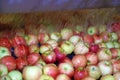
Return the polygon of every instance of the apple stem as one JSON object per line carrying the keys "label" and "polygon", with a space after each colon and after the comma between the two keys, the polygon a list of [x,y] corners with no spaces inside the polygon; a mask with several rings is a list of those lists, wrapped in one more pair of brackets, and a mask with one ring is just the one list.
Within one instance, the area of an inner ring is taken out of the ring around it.
{"label": "apple stem", "polygon": [[79,71],[83,70],[83,67],[79,67],[78,69]]}

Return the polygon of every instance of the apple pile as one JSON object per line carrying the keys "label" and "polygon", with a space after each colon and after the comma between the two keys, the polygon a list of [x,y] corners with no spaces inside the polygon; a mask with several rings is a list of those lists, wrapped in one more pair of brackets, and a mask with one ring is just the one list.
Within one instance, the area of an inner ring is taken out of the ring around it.
{"label": "apple pile", "polygon": [[114,22],[108,29],[106,25],[101,25],[100,29],[94,26],[90,26],[88,27],[86,32],[72,30],[68,28],[63,28],[60,32],[46,33],[41,32],[37,35],[33,34],[26,34],[22,36],[18,35],[15,36],[11,39],[0,37],[0,80],[120,80],[120,28],[120,23],[116,22]]}

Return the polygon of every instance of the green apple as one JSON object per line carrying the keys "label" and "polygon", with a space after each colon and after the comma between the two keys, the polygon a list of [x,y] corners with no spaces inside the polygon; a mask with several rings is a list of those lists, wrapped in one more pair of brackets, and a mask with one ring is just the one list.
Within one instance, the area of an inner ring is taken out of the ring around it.
{"label": "green apple", "polygon": [[74,44],[72,42],[68,41],[64,41],[61,45],[62,50],[67,54],[71,54],[73,52],[74,48]]}
{"label": "green apple", "polygon": [[109,42],[105,42],[105,44],[107,47],[107,48],[111,49],[109,48],[114,48],[114,45],[112,41],[107,41]]}
{"label": "green apple", "polygon": [[111,40],[113,41],[117,41],[118,39],[118,37],[117,33],[113,32],[111,33],[110,34]]}
{"label": "green apple", "polygon": [[11,79],[12,80],[22,80],[22,73],[20,71],[16,70],[13,70],[9,72],[8,75]]}
{"label": "green apple", "polygon": [[0,64],[0,76],[3,76],[8,74],[8,69],[6,65],[2,64]]}
{"label": "green apple", "polygon": [[115,80],[115,78],[111,75],[105,75],[101,77],[100,80]]}
{"label": "green apple", "polygon": [[43,74],[43,76],[42,74],[38,80],[54,80],[54,78],[48,75]]}
{"label": "green apple", "polygon": [[0,77],[0,80],[13,80],[7,75],[3,75],[5,76]]}
{"label": "green apple", "polygon": [[90,26],[89,28],[88,26],[87,33],[90,35],[92,35],[97,33],[97,28],[94,26]]}
{"label": "green apple", "polygon": [[8,49],[8,48],[0,46],[0,60],[2,57],[9,56],[11,55],[11,53]]}

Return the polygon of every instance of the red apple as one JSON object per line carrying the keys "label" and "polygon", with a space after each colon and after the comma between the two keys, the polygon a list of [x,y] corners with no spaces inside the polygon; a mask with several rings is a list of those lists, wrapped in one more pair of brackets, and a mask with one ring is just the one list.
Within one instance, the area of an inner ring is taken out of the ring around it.
{"label": "red apple", "polygon": [[89,75],[87,70],[86,70],[81,67],[79,67],[75,69],[74,78],[74,80],[81,80],[88,76]]}
{"label": "red apple", "polygon": [[83,79],[81,80],[97,80],[94,78],[89,76],[87,77],[86,77]]}
{"label": "red apple", "polygon": [[56,54],[52,51],[47,51],[43,53],[42,56],[43,60],[47,63],[52,63],[56,62]]}
{"label": "red apple", "polygon": [[113,59],[111,60],[112,64],[112,67],[113,73],[120,72],[120,59]]}
{"label": "red apple", "polygon": [[40,58],[40,54],[36,53],[32,53],[27,56],[27,61],[29,65],[33,65],[37,63],[37,62]]}
{"label": "red apple", "polygon": [[4,37],[5,38],[0,38],[0,46],[4,47],[8,47],[6,48],[10,49],[12,45],[11,44],[11,43],[9,39]]}
{"label": "red apple", "polygon": [[65,56],[65,60],[64,58],[62,62],[64,63],[64,62],[69,64],[73,66],[72,60],[70,58],[66,57]]}
{"label": "red apple", "polygon": [[106,32],[102,32],[100,35],[103,41],[106,42],[110,41],[110,39],[109,32],[105,31]]}
{"label": "red apple", "polygon": [[24,67],[28,65],[27,60],[26,58],[18,57],[16,60],[16,68],[19,70],[23,70]]}
{"label": "red apple", "polygon": [[94,37],[93,39],[92,35],[87,34],[83,36],[83,38],[84,42],[90,44],[94,42]]}
{"label": "red apple", "polygon": [[86,57],[88,62],[88,65],[94,65],[98,63],[98,58],[97,54],[91,52],[87,52],[89,53],[85,54]]}
{"label": "red apple", "polygon": [[1,59],[2,64],[6,65],[8,69],[8,71],[12,71],[12,70],[16,69],[16,63],[15,59],[11,56],[6,56]]}
{"label": "red apple", "polygon": [[120,49],[116,48],[111,48],[110,50],[112,54],[112,58],[118,58],[116,57],[120,56]]}
{"label": "red apple", "polygon": [[81,67],[85,67],[87,63],[87,57],[86,59],[85,55],[75,55],[72,59],[73,66],[76,68]]}
{"label": "red apple", "polygon": [[25,57],[29,54],[29,50],[28,46],[23,45],[19,45],[17,46],[16,46],[14,51],[15,55],[15,56],[20,57]]}
{"label": "red apple", "polygon": [[111,24],[112,29],[115,33],[116,32],[120,30],[120,22],[115,22]]}
{"label": "red apple", "polygon": [[48,39],[49,41],[49,37],[47,33],[39,33],[38,36],[38,41],[42,44],[46,42]]}
{"label": "red apple", "polygon": [[62,49],[59,47],[57,47],[54,49],[54,53],[55,51],[57,61],[60,62],[64,60],[66,56],[66,55],[63,51],[62,53]]}
{"label": "red apple", "polygon": [[96,44],[91,44],[89,48],[89,51],[95,53],[97,53],[99,49],[99,46]]}
{"label": "red apple", "polygon": [[99,35],[95,34],[93,36],[94,40],[94,44],[95,42],[97,44],[102,42],[102,37]]}
{"label": "red apple", "polygon": [[74,74],[74,67],[68,63],[67,63],[63,62],[65,63],[60,63],[58,66],[59,73],[61,74],[65,74],[70,77],[72,77]]}
{"label": "red apple", "polygon": [[72,79],[65,74],[59,74],[56,78],[55,80],[70,80]]}
{"label": "red apple", "polygon": [[58,68],[55,64],[47,64],[47,65],[43,67],[43,73],[47,75],[52,76],[54,78],[56,78],[59,73]]}
{"label": "red apple", "polygon": [[22,45],[26,45],[26,43],[25,39],[21,36],[16,36],[12,39],[12,43],[13,47],[15,47],[22,44]]}

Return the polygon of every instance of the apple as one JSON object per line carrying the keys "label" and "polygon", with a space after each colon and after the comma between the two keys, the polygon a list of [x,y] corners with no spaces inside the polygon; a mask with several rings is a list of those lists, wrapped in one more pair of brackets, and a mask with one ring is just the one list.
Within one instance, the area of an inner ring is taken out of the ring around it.
{"label": "apple", "polygon": [[118,73],[113,74],[113,76],[115,79],[116,80],[120,80],[120,72],[116,72]]}
{"label": "apple", "polygon": [[80,41],[75,45],[74,52],[76,54],[86,54],[89,50],[88,46],[90,46],[88,44],[81,41]]}
{"label": "apple", "polygon": [[40,54],[36,53],[32,53],[27,56],[27,61],[29,65],[34,65],[40,58]]}
{"label": "apple", "polygon": [[107,48],[107,47],[105,43],[106,42],[102,42],[98,44],[100,48]]}
{"label": "apple", "polygon": [[93,35],[97,33],[98,33],[98,31],[96,27],[94,26],[90,26],[89,28],[88,26],[87,32],[89,35]]}
{"label": "apple", "polygon": [[72,77],[74,74],[74,67],[68,63],[62,62],[64,63],[60,63],[58,66],[58,69],[60,74],[65,74],[70,77]]}
{"label": "apple", "polygon": [[2,38],[0,38],[0,46],[4,47],[8,47],[6,48],[10,49],[12,45],[11,44],[10,40],[8,38],[4,37]]}
{"label": "apple", "polygon": [[101,24],[103,25],[99,25],[98,29],[99,27],[99,33],[101,33],[107,31],[107,25]]}
{"label": "apple", "polygon": [[29,48],[29,53],[35,53],[33,52],[38,53],[39,53],[39,48],[37,44],[33,44],[28,46]]}
{"label": "apple", "polygon": [[112,58],[116,58],[120,56],[120,49],[118,48],[111,48],[110,50],[112,54]]}
{"label": "apple", "polygon": [[85,55],[77,54],[79,55],[75,55],[72,59],[73,66],[76,68],[81,67],[85,67],[87,64],[87,57],[86,59]]}
{"label": "apple", "polygon": [[97,52],[98,60],[102,61],[103,60],[111,60],[112,58],[112,54],[110,50],[111,49],[106,48],[102,48]]}
{"label": "apple", "polygon": [[12,45],[14,48],[19,45],[26,45],[26,43],[25,39],[21,36],[16,36],[10,41],[12,41]]}
{"label": "apple", "polygon": [[112,66],[113,68],[112,67],[113,73],[115,73],[120,71],[120,59],[112,59],[111,62],[112,62]]}
{"label": "apple", "polygon": [[61,38],[61,34],[58,32],[54,32],[50,34],[50,38],[54,40],[59,41]]}
{"label": "apple", "polygon": [[81,80],[88,76],[89,75],[87,69],[86,71],[83,67],[79,67],[75,69],[74,76],[74,80]]}
{"label": "apple", "polygon": [[74,35],[70,37],[69,41],[73,43],[75,45],[80,41],[83,39],[81,37],[77,35]]}
{"label": "apple", "polygon": [[45,68],[43,67],[47,65],[46,64],[44,60],[43,61],[41,57],[38,62],[37,60],[37,63],[34,65],[40,67],[41,69]]}
{"label": "apple", "polygon": [[43,76],[42,74],[38,80],[56,80],[51,76],[47,75],[43,74]]}
{"label": "apple", "polygon": [[120,48],[120,43],[117,41],[113,41],[114,48]]}
{"label": "apple", "polygon": [[42,33],[42,32],[38,34],[38,41],[42,44],[46,42],[48,39],[49,41],[49,35],[46,33]]}
{"label": "apple", "polygon": [[0,77],[0,80],[13,80],[7,75],[3,75],[5,76]]}
{"label": "apple", "polygon": [[6,56],[1,59],[2,65],[3,63],[6,67],[7,65],[8,71],[12,71],[12,70],[16,69],[16,63],[15,59],[11,56]]}
{"label": "apple", "polygon": [[101,72],[101,76],[102,75],[112,74],[112,70],[113,72],[112,67],[112,63],[109,61],[100,61],[98,64],[98,66]]}
{"label": "apple", "polygon": [[56,47],[53,51],[55,52],[56,56],[56,60],[59,62],[63,61],[65,59],[66,55],[62,50],[60,47]]}
{"label": "apple", "polygon": [[111,41],[117,41],[118,39],[118,37],[117,33],[113,32],[111,34],[110,32]]}
{"label": "apple", "polygon": [[11,56],[11,53],[7,47],[4,47],[0,46],[0,59],[6,56]]}
{"label": "apple", "polygon": [[23,57],[18,57],[16,60],[16,69],[21,70],[23,70],[24,67],[28,65],[27,59]]}
{"label": "apple", "polygon": [[105,75],[100,78],[100,80],[115,80],[115,78],[113,76],[113,75],[108,74],[110,75]]}
{"label": "apple", "polygon": [[51,44],[51,46],[54,50],[58,45],[57,41],[53,39],[49,39],[49,40],[45,42],[48,43],[50,46]]}
{"label": "apple", "polygon": [[90,44],[94,42],[94,37],[93,39],[92,35],[87,34],[83,36],[83,41],[86,43]]}
{"label": "apple", "polygon": [[103,41],[101,36],[96,34],[95,34],[93,35],[92,35],[94,39],[94,43],[97,44],[101,43]]}
{"label": "apple", "polygon": [[63,40],[67,40],[73,35],[73,31],[71,29],[65,28],[61,30],[61,36]]}
{"label": "apple", "polygon": [[89,48],[89,52],[97,53],[99,49],[99,45],[97,44],[91,44]]}
{"label": "apple", "polygon": [[100,35],[103,41],[106,42],[110,41],[110,33],[106,31],[101,33],[100,34]]}
{"label": "apple", "polygon": [[86,65],[94,65],[98,63],[98,57],[96,53],[89,52],[86,54],[85,55],[87,59],[87,63],[89,64]]}
{"label": "apple", "polygon": [[29,47],[25,45],[18,45],[17,47],[16,45],[14,52],[15,56],[20,57],[26,57],[29,53]]}
{"label": "apple", "polygon": [[3,76],[8,74],[8,69],[6,65],[2,64],[0,64],[0,76]]}
{"label": "apple", "polygon": [[22,73],[20,71],[16,70],[13,70],[9,72],[8,75],[11,79],[12,80],[22,80]]}
{"label": "apple", "polygon": [[115,22],[111,24],[112,29],[115,33],[116,32],[120,30],[120,22]]}
{"label": "apple", "polygon": [[70,80],[72,79],[65,74],[59,74],[56,78],[55,80]]}
{"label": "apple", "polygon": [[66,57],[64,58],[66,59],[62,59],[64,60],[60,63],[67,63],[73,66],[72,60],[70,58]]}
{"label": "apple", "polygon": [[54,51],[49,51],[49,50],[45,52],[41,55],[43,59],[46,63],[52,63],[56,62],[56,55]]}
{"label": "apple", "polygon": [[110,49],[110,48],[114,48],[114,45],[112,41],[107,41],[109,42],[105,42],[106,47]]}
{"label": "apple", "polygon": [[23,69],[22,73],[23,77],[24,80],[38,80],[43,73],[42,74],[42,69],[40,67],[36,66],[27,66]]}
{"label": "apple", "polygon": [[86,67],[88,68],[87,69],[90,77],[94,77],[93,78],[98,80],[100,78],[101,74],[99,67],[94,65],[90,65]]}
{"label": "apple", "polygon": [[49,44],[44,44],[40,46],[39,52],[42,54],[47,51],[50,50],[52,50],[52,46]]}
{"label": "apple", "polygon": [[66,54],[71,54],[74,50],[74,46],[72,42],[65,40],[67,41],[63,41],[63,42],[60,46]]}
{"label": "apple", "polygon": [[58,68],[55,64],[51,63],[53,64],[47,64],[47,65],[43,67],[43,73],[47,75],[51,76],[55,79],[59,73]]}
{"label": "apple", "polygon": [[29,34],[24,37],[26,41],[27,45],[37,44],[38,42],[37,36],[33,34]]}
{"label": "apple", "polygon": [[83,79],[81,80],[97,80],[94,78],[89,76],[87,77],[86,77]]}

